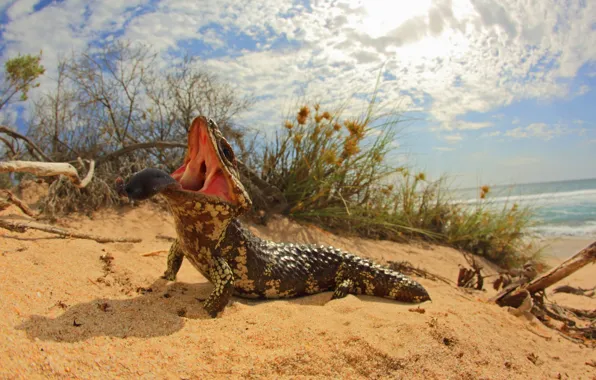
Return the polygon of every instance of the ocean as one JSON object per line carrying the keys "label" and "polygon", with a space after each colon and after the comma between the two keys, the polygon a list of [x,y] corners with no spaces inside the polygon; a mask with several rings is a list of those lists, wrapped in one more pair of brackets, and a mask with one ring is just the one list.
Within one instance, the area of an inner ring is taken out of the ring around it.
{"label": "ocean", "polygon": [[[533,230],[543,237],[563,237],[567,236],[588,237],[596,237],[596,179],[583,179],[566,181],[497,186],[491,187],[487,198],[496,206],[503,206],[506,201],[510,206],[515,202],[521,206],[526,205],[535,206],[538,225]],[[478,201],[479,195],[479,188],[463,189],[455,191],[454,198],[460,203],[474,203]]]}

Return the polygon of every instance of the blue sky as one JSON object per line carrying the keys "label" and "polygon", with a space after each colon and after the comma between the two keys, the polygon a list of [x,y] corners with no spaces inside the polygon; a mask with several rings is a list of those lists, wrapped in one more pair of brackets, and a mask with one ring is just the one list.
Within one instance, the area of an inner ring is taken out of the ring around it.
{"label": "blue sky", "polygon": [[[33,98],[49,87],[58,56],[106,39],[124,38],[151,44],[160,54],[164,64],[186,51],[199,56],[205,66],[232,83],[240,94],[253,94],[260,100],[236,121],[267,132],[279,125],[283,115],[295,105],[296,98],[304,93],[317,98],[330,107],[346,100],[350,93],[373,89],[379,69],[384,71],[379,96],[384,106],[397,107],[415,120],[407,123],[399,140],[400,152],[392,158],[424,169],[432,179],[448,173],[459,186],[547,181],[596,177],[596,30],[596,5],[594,1],[454,0],[343,0],[259,0],[249,1],[158,0],[96,1],[0,0],[0,62],[19,53],[36,53],[43,49],[43,63],[49,71]],[[10,121],[28,114],[9,107],[0,118]],[[362,99],[353,98],[348,112],[358,112],[364,105]]]}

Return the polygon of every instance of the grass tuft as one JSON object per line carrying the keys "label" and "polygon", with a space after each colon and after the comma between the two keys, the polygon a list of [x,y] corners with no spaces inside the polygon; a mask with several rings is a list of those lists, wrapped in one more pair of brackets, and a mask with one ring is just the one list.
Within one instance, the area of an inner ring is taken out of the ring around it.
{"label": "grass tuft", "polygon": [[263,165],[260,169],[262,178],[282,191],[289,204],[286,213],[293,218],[318,224],[336,232],[343,232],[369,238],[403,241],[421,239],[451,246],[483,256],[492,261],[505,266],[517,266],[529,259],[537,259],[540,250],[528,232],[534,221],[532,208],[515,205],[498,208],[487,198],[491,188],[483,185],[479,190],[479,201],[475,204],[459,204],[453,201],[443,178],[437,181],[429,181],[425,172],[414,172],[405,167],[391,164],[390,159],[400,118],[395,114],[382,114],[374,109],[374,95],[368,108],[360,117],[343,118],[341,111],[323,110],[319,104],[299,106],[296,114],[287,116],[272,142],[265,147],[262,159]]}

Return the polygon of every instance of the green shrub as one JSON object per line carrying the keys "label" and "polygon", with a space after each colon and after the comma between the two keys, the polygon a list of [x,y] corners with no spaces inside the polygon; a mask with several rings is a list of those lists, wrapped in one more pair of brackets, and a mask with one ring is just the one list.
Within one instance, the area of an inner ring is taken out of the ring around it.
{"label": "green shrub", "polygon": [[489,190],[487,186],[481,189],[481,198],[476,205],[463,205],[454,203],[445,185],[445,178],[430,183],[423,172],[415,173],[405,167],[388,164],[387,156],[393,149],[399,118],[397,114],[379,114],[374,110],[374,96],[367,110],[360,118],[342,118],[341,112],[323,111],[319,105],[302,105],[294,116],[287,118],[271,143],[265,147],[260,170],[262,178],[282,191],[288,202],[287,214],[295,219],[311,222],[333,230],[365,237],[398,241],[421,239],[451,246],[483,256],[494,262],[508,266],[516,266],[539,254],[539,248],[532,241],[528,232],[533,223],[533,210],[527,207],[522,208],[515,205],[498,209],[485,199]]}

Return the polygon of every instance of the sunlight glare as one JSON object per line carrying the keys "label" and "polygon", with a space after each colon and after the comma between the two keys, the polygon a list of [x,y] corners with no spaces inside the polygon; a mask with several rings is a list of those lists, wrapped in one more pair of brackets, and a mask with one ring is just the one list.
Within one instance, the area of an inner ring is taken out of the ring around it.
{"label": "sunlight glare", "polygon": [[420,16],[427,17],[430,8],[432,4],[432,0],[418,0],[414,1],[408,0],[352,0],[352,7],[363,7],[367,14],[363,19],[361,26],[365,32],[373,38],[377,38],[396,28],[408,20]]}

